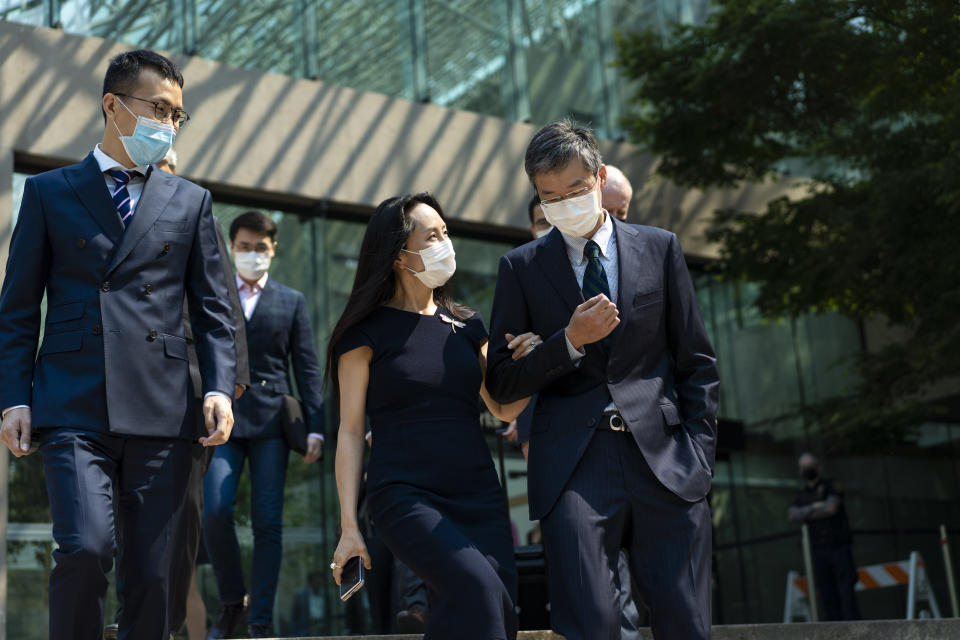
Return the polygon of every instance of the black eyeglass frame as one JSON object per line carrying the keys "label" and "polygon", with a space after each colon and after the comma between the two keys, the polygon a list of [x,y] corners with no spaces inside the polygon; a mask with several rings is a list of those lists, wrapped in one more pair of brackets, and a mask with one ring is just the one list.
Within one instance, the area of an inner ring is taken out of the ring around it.
{"label": "black eyeglass frame", "polygon": [[114,95],[133,99],[154,105],[155,114],[156,118],[162,122],[168,120],[179,128],[182,128],[190,119],[189,114],[182,109],[175,108],[165,102],[148,100],[127,94],[115,93]]}

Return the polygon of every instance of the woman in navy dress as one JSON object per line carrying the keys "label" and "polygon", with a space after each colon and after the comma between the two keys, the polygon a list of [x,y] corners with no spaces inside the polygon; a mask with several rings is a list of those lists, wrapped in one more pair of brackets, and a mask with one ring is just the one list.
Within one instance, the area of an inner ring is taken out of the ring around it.
{"label": "woman in navy dress", "polygon": [[[357,502],[365,443],[366,419],[370,420],[372,442],[366,486],[372,518],[389,550],[422,578],[430,591],[430,614],[425,639],[515,639],[517,632],[516,600],[517,578],[506,501],[479,424],[479,395],[497,418],[510,422],[525,408],[526,400],[503,406],[491,400],[483,383],[488,335],[480,316],[447,298],[443,286],[455,270],[454,253],[439,204],[428,193],[387,199],[375,212],[364,235],[355,282],[345,310],[332,334],[327,355],[328,378],[339,390],[340,425],[335,461],[343,532],[331,565],[338,585],[343,564],[358,555],[370,570],[370,559],[357,522]],[[516,337],[516,357],[524,357],[541,342],[538,336],[527,334]]]}

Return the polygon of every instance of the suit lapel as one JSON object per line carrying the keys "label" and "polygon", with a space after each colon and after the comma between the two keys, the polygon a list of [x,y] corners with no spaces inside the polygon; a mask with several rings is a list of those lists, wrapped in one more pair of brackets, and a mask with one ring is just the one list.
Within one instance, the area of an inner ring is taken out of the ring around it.
{"label": "suit lapel", "polygon": [[622,333],[627,322],[627,314],[636,294],[639,280],[641,261],[641,255],[640,244],[637,240],[639,233],[635,227],[619,221],[611,216],[614,226],[615,240],[617,244],[618,258],[618,298],[616,303],[620,313],[621,322],[614,330],[611,335],[611,344],[615,342]]}
{"label": "suit lapel", "polygon": [[160,216],[176,190],[176,182],[174,177],[161,170],[157,170],[151,165],[144,187],[131,220],[124,233],[120,244],[108,269],[108,274],[114,270],[129,254]]}
{"label": "suit lapel", "polygon": [[267,305],[272,305],[277,291],[273,285],[273,280],[268,277],[267,281],[262,290],[256,306],[250,318],[247,322],[247,326],[250,326],[257,322],[262,315],[261,310]]}
{"label": "suit lapel", "polygon": [[545,280],[551,284],[572,311],[584,301],[582,292],[578,284],[566,250],[566,245],[559,230],[555,228],[547,236],[544,242],[537,247],[534,263],[542,270]]}
{"label": "suit lapel", "polygon": [[114,245],[118,244],[123,234],[124,228],[116,207],[106,186],[104,177],[92,152],[81,163],[68,168],[64,171],[64,175],[70,185],[74,190],[84,207]]}

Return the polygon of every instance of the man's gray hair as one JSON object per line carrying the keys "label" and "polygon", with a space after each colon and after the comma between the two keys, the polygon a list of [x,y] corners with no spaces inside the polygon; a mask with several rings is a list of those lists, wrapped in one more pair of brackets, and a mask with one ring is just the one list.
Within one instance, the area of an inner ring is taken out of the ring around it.
{"label": "man's gray hair", "polygon": [[536,133],[529,144],[525,156],[525,170],[532,183],[536,176],[561,170],[567,166],[572,159],[579,159],[587,171],[596,174],[602,163],[601,155],[595,137],[589,128],[579,126],[570,119],[564,119],[545,126]]}

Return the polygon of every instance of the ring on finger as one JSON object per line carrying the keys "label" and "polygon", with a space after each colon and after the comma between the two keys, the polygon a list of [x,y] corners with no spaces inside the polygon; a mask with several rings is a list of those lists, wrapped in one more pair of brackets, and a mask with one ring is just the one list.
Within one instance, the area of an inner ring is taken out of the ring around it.
{"label": "ring on finger", "polygon": [[331,570],[335,570],[341,568],[341,567],[338,563],[334,562],[331,562],[330,565],[329,564]]}

